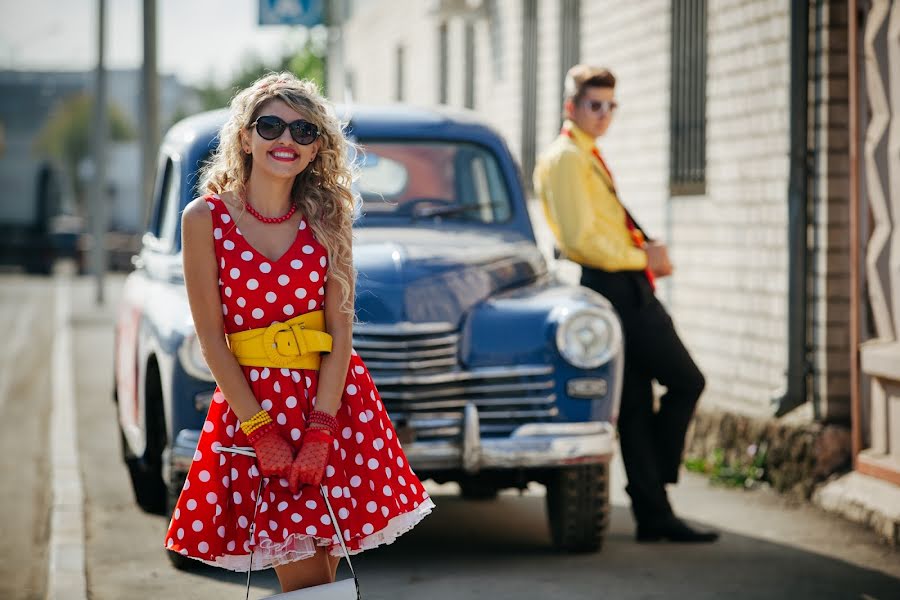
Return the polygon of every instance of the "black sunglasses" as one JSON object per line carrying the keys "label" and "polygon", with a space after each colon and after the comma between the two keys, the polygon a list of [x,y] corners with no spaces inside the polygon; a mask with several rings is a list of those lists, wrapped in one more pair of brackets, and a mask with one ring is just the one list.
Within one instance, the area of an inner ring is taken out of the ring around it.
{"label": "black sunglasses", "polygon": [[616,101],[606,100],[588,100],[586,99],[584,103],[585,108],[594,113],[598,113],[604,115],[613,113],[618,108],[618,104]]}
{"label": "black sunglasses", "polygon": [[282,134],[286,127],[289,128],[291,136],[295,142],[301,145],[308,145],[314,142],[319,136],[319,131],[317,126],[305,120],[300,119],[287,123],[279,117],[273,115],[259,116],[251,125],[251,127],[255,126],[257,132],[263,139],[272,140],[279,138]]}

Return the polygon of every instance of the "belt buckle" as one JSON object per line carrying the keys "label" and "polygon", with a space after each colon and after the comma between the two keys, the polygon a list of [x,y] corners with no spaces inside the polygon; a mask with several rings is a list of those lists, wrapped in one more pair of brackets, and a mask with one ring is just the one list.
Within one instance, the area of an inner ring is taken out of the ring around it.
{"label": "belt buckle", "polygon": [[290,326],[282,322],[276,322],[267,327],[263,335],[263,348],[266,356],[272,363],[275,367],[289,367],[294,360],[299,356],[299,350],[297,355],[286,355],[279,352],[276,337],[278,333],[290,333],[296,346],[297,341]]}

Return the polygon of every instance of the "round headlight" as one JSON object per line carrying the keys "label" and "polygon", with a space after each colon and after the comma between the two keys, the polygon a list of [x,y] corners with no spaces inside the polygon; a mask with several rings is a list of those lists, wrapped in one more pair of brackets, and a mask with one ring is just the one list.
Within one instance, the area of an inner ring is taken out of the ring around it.
{"label": "round headlight", "polygon": [[566,361],[578,368],[587,369],[597,368],[610,360],[621,347],[621,329],[616,317],[608,311],[596,308],[584,308],[565,312],[560,316],[556,333],[556,343],[559,351]]}
{"label": "round headlight", "polygon": [[200,344],[196,334],[192,332],[186,335],[181,344],[178,351],[179,359],[185,372],[191,376],[204,381],[214,381],[214,377],[209,369],[203,356]]}

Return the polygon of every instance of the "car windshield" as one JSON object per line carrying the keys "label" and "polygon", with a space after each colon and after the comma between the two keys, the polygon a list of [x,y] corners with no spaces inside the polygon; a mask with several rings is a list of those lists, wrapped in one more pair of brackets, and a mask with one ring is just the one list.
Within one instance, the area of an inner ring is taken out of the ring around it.
{"label": "car windshield", "polygon": [[507,221],[511,216],[511,206],[509,193],[495,156],[487,149],[473,144],[450,142],[379,141],[375,142],[361,142],[361,152],[356,158],[360,168],[360,177],[354,187],[362,200],[363,221],[370,220],[395,219],[413,221],[448,219],[488,224]]}

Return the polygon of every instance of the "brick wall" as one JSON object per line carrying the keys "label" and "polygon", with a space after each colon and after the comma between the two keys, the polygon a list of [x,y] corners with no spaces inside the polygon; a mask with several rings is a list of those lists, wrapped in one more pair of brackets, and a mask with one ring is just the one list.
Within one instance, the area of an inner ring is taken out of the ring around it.
{"label": "brick wall", "polygon": [[[661,285],[660,297],[670,308],[678,329],[709,380],[704,404],[749,415],[771,415],[770,401],[784,389],[787,352],[787,230],[789,58],[789,7],[783,0],[708,0],[707,162],[705,195],[669,197],[670,1],[659,0],[625,3],[608,0],[581,1],[581,61],[611,67],[618,80],[616,93],[621,107],[600,146],[616,177],[622,198],[648,232],[669,242],[677,273]],[[830,50],[823,58],[822,100],[819,105],[819,141],[830,149],[817,157],[813,302],[811,306],[817,376],[813,384],[831,416],[840,415],[847,393],[846,329],[848,296],[846,220],[847,188],[846,149],[846,33],[842,30],[847,0],[825,2],[823,41]],[[420,3],[383,0],[361,4],[347,28],[346,55],[357,82],[356,99],[366,102],[392,101],[395,44],[407,45],[407,101],[430,105],[437,101],[437,19]],[[500,0],[489,4],[491,15],[476,19],[475,110],[503,134],[517,158],[521,151],[522,5],[518,0]],[[560,11],[557,1],[538,1],[537,149],[545,147],[557,133],[559,123]],[[464,41],[462,19],[450,20],[449,104],[463,106]],[[403,14],[404,28],[395,27],[397,14]],[[815,2],[811,2],[811,18],[815,19]]]}

